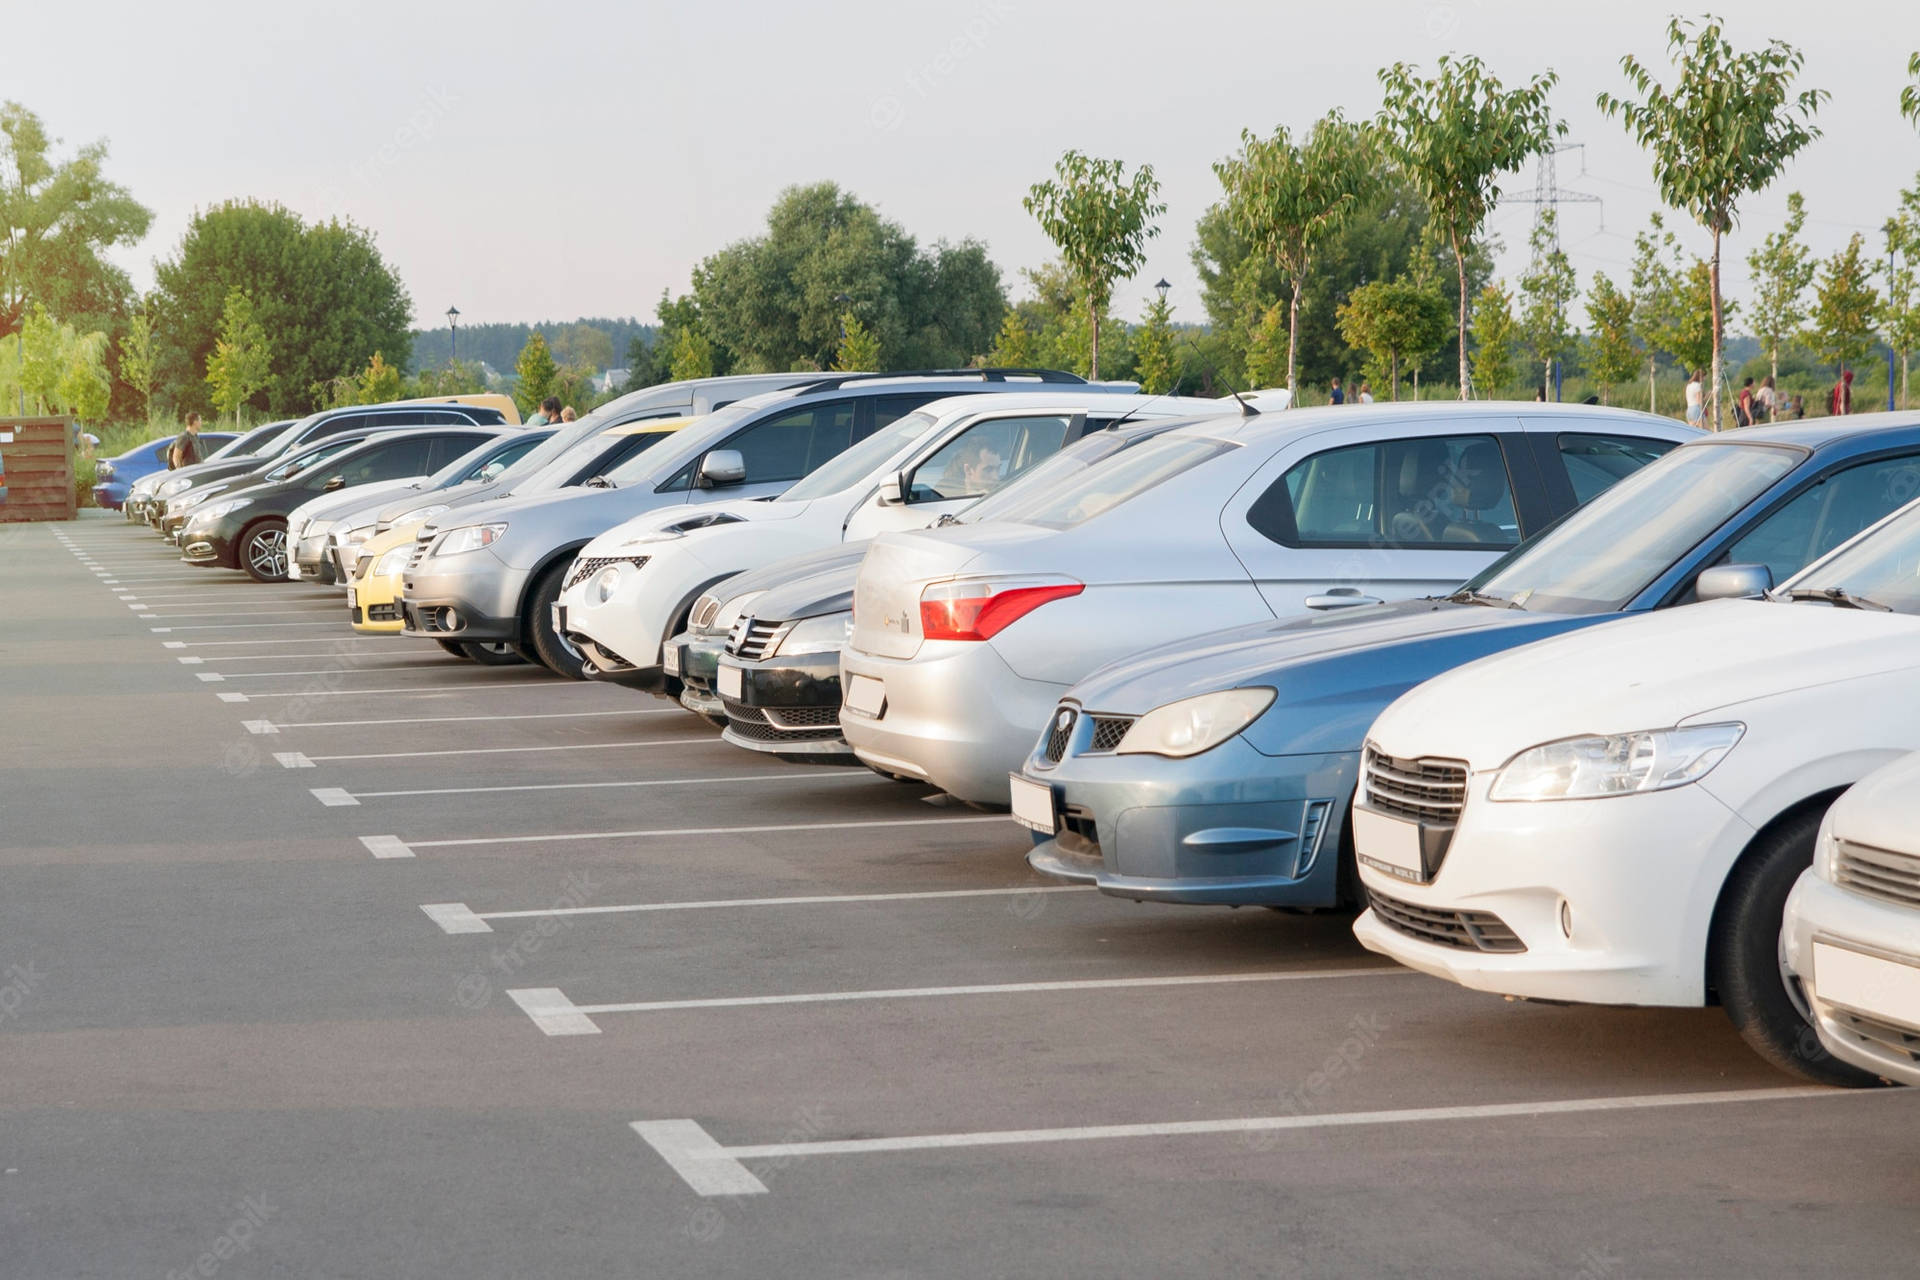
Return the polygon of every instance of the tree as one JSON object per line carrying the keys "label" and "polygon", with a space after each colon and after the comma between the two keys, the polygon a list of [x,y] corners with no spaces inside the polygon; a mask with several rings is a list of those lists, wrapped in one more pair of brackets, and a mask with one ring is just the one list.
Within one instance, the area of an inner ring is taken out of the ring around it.
{"label": "tree", "polygon": [[1568,310],[1577,291],[1577,277],[1565,253],[1557,246],[1554,211],[1545,209],[1530,236],[1532,256],[1528,271],[1520,278],[1520,289],[1526,301],[1519,321],[1542,369],[1542,388],[1550,386],[1554,365],[1574,350],[1574,339],[1568,323]]}
{"label": "tree", "polygon": [[98,421],[106,417],[111,399],[112,381],[104,362],[109,342],[105,332],[74,333],[69,327],[64,334],[62,367],[56,389],[56,403],[68,413],[81,420]]}
{"label": "tree", "polygon": [[669,371],[671,381],[682,381],[713,376],[714,364],[713,346],[697,326],[690,325],[679,330],[672,353]]}
{"label": "tree", "polygon": [[219,336],[206,364],[205,380],[213,387],[213,405],[218,412],[239,424],[241,408],[269,383],[272,353],[264,328],[257,319],[251,300],[245,291],[236,286],[227,293]]}
{"label": "tree", "polygon": [[843,315],[844,332],[838,347],[832,369],[837,372],[870,372],[882,368],[882,353],[878,337],[864,326],[855,314],[848,312]]}
{"label": "tree", "polygon": [[156,264],[154,310],[156,395],[176,409],[208,408],[207,389],[199,376],[218,339],[228,292],[236,286],[248,294],[261,327],[273,337],[272,365],[263,400],[269,413],[283,416],[310,411],[322,399],[331,378],[358,375],[376,351],[385,353],[396,367],[407,368],[411,358],[410,299],[368,232],[339,221],[310,225],[285,207],[251,202],[231,202],[196,213],[172,258]]}
{"label": "tree", "polygon": [[1565,125],[1553,119],[1546,100],[1558,77],[1550,71],[1513,90],[1505,90],[1477,57],[1441,56],[1436,77],[1419,79],[1410,65],[1401,62],[1378,73],[1386,95],[1379,119],[1391,151],[1426,200],[1432,219],[1440,225],[1456,265],[1460,398],[1470,396],[1467,333],[1467,254],[1501,192],[1500,181],[1565,133]]}
{"label": "tree", "polygon": [[1225,192],[1228,214],[1251,245],[1274,264],[1289,288],[1287,387],[1295,387],[1301,296],[1319,248],[1339,231],[1358,205],[1377,166],[1368,132],[1344,120],[1337,110],[1320,119],[1297,145],[1284,125],[1277,127],[1268,139],[1243,130],[1241,153],[1215,164],[1214,170]]}
{"label": "tree", "polygon": [[410,388],[411,395],[417,397],[443,397],[487,391],[487,379],[479,361],[462,360],[421,371]]}
{"label": "tree", "polygon": [[154,376],[154,351],[151,315],[148,306],[144,305],[130,316],[127,329],[119,341],[119,377],[137,399],[142,421],[152,422],[151,398]]}
{"label": "tree", "polygon": [[103,256],[112,247],[135,245],[151,226],[152,212],[134,200],[127,189],[102,177],[108,150],[104,141],[83,146],[63,162],[51,157],[52,142],[37,115],[11,100],[0,105],[0,336],[19,331],[29,306],[42,303],[51,315],[81,326],[103,328],[122,311],[132,289],[124,272]]}
{"label": "tree", "polygon": [[1036,363],[1033,332],[1016,309],[1008,309],[997,336],[986,357],[988,366],[1006,368],[1032,368]]}
{"label": "tree", "polygon": [[1177,384],[1180,366],[1170,319],[1170,307],[1164,297],[1157,297],[1147,308],[1145,322],[1135,335],[1133,346],[1135,375],[1144,392],[1157,395],[1171,391]]}
{"label": "tree", "polygon": [[1634,339],[1636,300],[1620,290],[1605,273],[1595,272],[1587,298],[1586,309],[1592,332],[1587,351],[1588,369],[1599,384],[1599,396],[1603,404],[1610,404],[1612,387],[1633,378],[1638,366],[1638,352]]}
{"label": "tree", "polygon": [[1769,235],[1747,258],[1753,289],[1751,304],[1753,329],[1768,353],[1770,374],[1777,382],[1779,375],[1779,349],[1806,320],[1805,294],[1812,282],[1815,268],[1810,251],[1800,239],[1806,220],[1804,200],[1798,191],[1788,195],[1788,215],[1780,230]]}
{"label": "tree", "polygon": [[1115,280],[1133,276],[1144,262],[1145,242],[1159,233],[1155,221],[1167,208],[1154,199],[1160,188],[1151,166],[1141,165],[1129,180],[1122,161],[1093,158],[1069,149],[1055,165],[1055,177],[1033,185],[1022,203],[1060,251],[1065,265],[1084,296],[1090,352],[1089,377],[1099,378],[1100,329]]}
{"label": "tree", "polygon": [[1910,353],[1920,345],[1920,272],[1916,271],[1915,255],[1920,253],[1920,181],[1902,192],[1899,212],[1884,225],[1890,260],[1887,270],[1887,293],[1880,315],[1880,322],[1899,361],[1901,408],[1907,407]]}
{"label": "tree", "polygon": [[104,331],[80,332],[73,325],[54,320],[44,304],[35,302],[22,318],[19,328],[17,377],[18,389],[35,412],[65,412],[82,419],[97,420],[105,416],[111,392],[111,380],[104,366],[108,340]]}
{"label": "tree", "polygon": [[573,366],[597,372],[612,368],[614,355],[613,340],[604,329],[583,322],[558,328],[549,343],[555,359],[563,366]]}
{"label": "tree", "polygon": [[1251,327],[1245,355],[1245,377],[1248,390],[1279,387],[1287,372],[1287,362],[1290,337],[1286,312],[1278,302],[1259,314]]}
{"label": "tree", "polygon": [[1911,82],[1902,88],[1900,96],[1900,105],[1902,113],[1916,128],[1920,128],[1920,51],[1910,54],[1907,66],[1907,73]]}
{"label": "tree", "polygon": [[1804,339],[1818,357],[1837,366],[1841,372],[1870,352],[1875,338],[1874,323],[1880,300],[1872,285],[1869,267],[1863,257],[1863,236],[1854,232],[1846,249],[1833,255],[1821,266]]}
{"label": "tree", "polygon": [[518,377],[514,392],[516,402],[523,415],[531,415],[552,392],[558,372],[558,366],[543,335],[535,330],[521,349],[515,366]]}
{"label": "tree", "polygon": [[381,352],[375,352],[359,379],[358,390],[359,404],[381,404],[401,399],[405,392],[404,377],[399,369],[386,363]]}
{"label": "tree", "polygon": [[1620,63],[1637,99],[1601,92],[1596,101],[1603,112],[1622,120],[1630,134],[1652,154],[1656,180],[1666,204],[1688,212],[1712,237],[1709,277],[1712,327],[1708,413],[1713,426],[1719,427],[1724,323],[1721,282],[1721,240],[1736,224],[1739,199],[1768,187],[1792,157],[1821,134],[1810,122],[1827,94],[1819,90],[1791,90],[1804,60],[1798,50],[1776,39],[1760,50],[1737,52],[1723,37],[1719,21],[1710,17],[1697,25],[1674,17],[1668,24],[1668,53],[1678,72],[1674,86],[1669,90],[1631,53]]}
{"label": "tree", "polygon": [[1339,311],[1340,330],[1349,344],[1372,355],[1377,366],[1383,364],[1390,398],[1396,401],[1402,361],[1436,350],[1445,340],[1449,323],[1446,301],[1436,292],[1407,280],[1391,282],[1373,282],[1355,289]]}
{"label": "tree", "polygon": [[1495,396],[1514,381],[1513,355],[1518,329],[1512,310],[1512,298],[1502,284],[1488,284],[1476,298],[1472,309],[1473,367],[1471,373],[1474,385],[1490,396]]}

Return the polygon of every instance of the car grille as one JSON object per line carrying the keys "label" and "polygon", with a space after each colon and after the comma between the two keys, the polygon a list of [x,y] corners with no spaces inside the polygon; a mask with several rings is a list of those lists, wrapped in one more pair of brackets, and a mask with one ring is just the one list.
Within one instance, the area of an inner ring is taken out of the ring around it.
{"label": "car grille", "polygon": [[782,728],[791,729],[802,729],[824,727],[839,727],[839,707],[817,706],[793,706],[786,707],[762,708],[768,722]]}
{"label": "car grille", "polygon": [[406,565],[406,570],[410,572],[418,567],[424,557],[425,551],[429,541],[425,539],[416,539]]}
{"label": "car grille", "polygon": [[1088,753],[1099,753],[1110,752],[1117,747],[1135,721],[1135,717],[1111,717],[1094,715],[1089,717],[1094,727]]}
{"label": "car grille", "polygon": [[1049,762],[1058,763],[1063,759],[1079,716],[1078,708],[1063,703],[1056,711],[1049,724],[1049,728],[1043,751],[1044,758]]}
{"label": "car grille", "polygon": [[1465,798],[1468,772],[1465,762],[1445,760],[1408,760],[1388,756],[1369,744],[1365,749],[1363,766],[1366,788],[1366,807],[1379,812],[1430,826],[1451,827],[1458,824]]}
{"label": "car grille", "polygon": [[773,652],[792,624],[771,622],[755,619],[750,615],[743,615],[733,626],[726,643],[726,653],[750,661],[760,660]]}
{"label": "car grille", "polygon": [[367,607],[366,611],[366,620],[374,622],[391,622],[400,620],[400,614],[398,606],[394,604],[378,604]]}
{"label": "car grille", "polygon": [[1920,1030],[1911,1029],[1877,1018],[1868,1017],[1846,1010],[1832,1009],[1832,1018],[1840,1031],[1870,1050],[1899,1056],[1920,1064]]}
{"label": "car grille", "polygon": [[[729,727],[738,735],[753,741],[782,742],[838,739],[840,735],[836,710],[831,722],[823,727],[791,728],[775,722],[764,709],[749,706],[723,697],[721,701],[729,720]],[[796,708],[789,711],[776,710],[772,714],[785,719],[791,714],[828,710],[823,708]]]}
{"label": "car grille", "polygon": [[695,602],[689,616],[689,629],[704,630],[710,626],[715,616],[719,611],[723,602],[718,597],[711,595],[704,595]]}
{"label": "car grille", "polygon": [[1839,839],[1833,877],[1836,884],[1855,893],[1911,907],[1920,907],[1920,857],[1890,851]]}
{"label": "car grille", "polygon": [[649,557],[597,557],[593,558],[576,558],[566,580],[565,587],[570,588],[585,581],[600,570],[609,566],[619,564],[630,564],[637,569],[644,566]]}
{"label": "car grille", "polygon": [[1418,940],[1459,949],[1509,954],[1526,952],[1527,947],[1504,921],[1491,912],[1436,909],[1409,903],[1369,889],[1369,897],[1377,918],[1395,931]]}

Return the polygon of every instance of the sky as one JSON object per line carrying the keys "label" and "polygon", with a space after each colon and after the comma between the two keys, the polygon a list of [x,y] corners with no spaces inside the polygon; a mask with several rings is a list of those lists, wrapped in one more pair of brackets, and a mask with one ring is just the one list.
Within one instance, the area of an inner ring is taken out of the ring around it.
{"label": "sky", "polygon": [[[1603,200],[1560,207],[1563,240],[1584,287],[1597,269],[1624,281],[1635,235],[1659,203],[1647,157],[1593,105],[1597,92],[1624,88],[1618,57],[1630,51],[1665,68],[1666,4],[1619,0],[1598,6],[1488,0],[1385,0],[1316,5],[1259,0],[1106,0],[1099,6],[1024,0],[683,4],[602,0],[274,3],[4,0],[11,47],[58,55],[9,58],[0,94],[34,109],[66,144],[108,140],[108,174],[156,212],[149,237],[116,257],[145,288],[198,209],[235,197],[277,201],[312,219],[345,217],[371,230],[412,294],[417,325],[434,326],[456,305],[464,324],[651,314],[663,288],[682,293],[702,256],[763,229],[767,208],[786,186],[832,179],[926,242],[974,237],[986,243],[1016,299],[1027,291],[1018,273],[1053,256],[1020,199],[1067,147],[1154,166],[1168,208],[1139,277],[1115,290],[1115,310],[1134,317],[1164,276],[1178,320],[1204,320],[1191,254],[1194,222],[1220,195],[1211,164],[1236,150],[1241,129],[1304,128],[1332,107],[1363,118],[1379,108],[1378,67],[1402,60],[1428,69],[1443,52],[1477,53],[1509,84],[1551,67],[1561,78],[1552,105],[1569,127],[1558,184]],[[1825,256],[1859,230],[1883,253],[1877,230],[1920,168],[1920,139],[1896,111],[1908,54],[1920,41],[1907,4],[1745,0],[1729,6],[1728,34],[1739,48],[1783,38],[1806,53],[1805,83],[1834,94],[1818,116],[1825,135],[1747,206],[1727,248],[1729,294],[1745,294],[1744,256],[1782,218],[1789,190],[1806,194],[1811,246]],[[1497,269],[1510,280],[1523,271],[1532,205],[1504,204],[1489,223],[1506,244]],[[1532,195],[1533,168],[1508,180],[1508,194]],[[1707,237],[1680,216],[1687,245],[1704,254]]]}

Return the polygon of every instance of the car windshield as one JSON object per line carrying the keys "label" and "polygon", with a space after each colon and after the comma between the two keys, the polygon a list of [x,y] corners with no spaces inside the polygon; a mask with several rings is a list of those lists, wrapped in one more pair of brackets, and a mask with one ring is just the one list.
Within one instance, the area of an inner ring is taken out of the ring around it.
{"label": "car windshield", "polygon": [[288,479],[299,474],[310,466],[362,442],[361,438],[328,440],[298,453],[270,470],[264,476],[264,482],[274,482]]}
{"label": "car windshield", "polygon": [[457,457],[419,483],[418,488],[424,492],[447,487],[469,477],[500,444],[499,439],[489,439],[477,445],[466,454]]}
{"label": "car windshield", "polygon": [[1112,441],[1120,450],[1065,451],[1030,471],[1015,484],[969,508],[964,523],[973,524],[999,520],[1068,528],[1099,516],[1179,474],[1239,447],[1233,442],[1197,436],[1166,435],[1127,449],[1121,440]]}
{"label": "car windshield", "polygon": [[[293,422],[283,434],[277,437],[265,448],[259,452],[258,456],[265,457],[290,454],[297,451],[295,443],[308,427],[319,421],[321,414],[315,414]],[[301,447],[313,441],[306,441]]]}
{"label": "car windshield", "polygon": [[859,443],[839,454],[783,492],[776,501],[805,501],[839,492],[859,483],[871,472],[902,451],[938,420],[935,416],[924,412],[914,412],[898,418]]}
{"label": "car windshield", "polygon": [[622,439],[622,446],[615,455],[619,461],[602,472],[603,477],[617,487],[629,484],[646,477],[653,469],[655,461],[650,455],[653,448],[669,438],[673,433],[665,431],[653,431],[633,434]]}
{"label": "car windshield", "polygon": [[[223,460],[238,455],[243,451],[239,448],[247,439],[247,435],[240,435],[221,444],[219,448],[208,455],[206,461],[212,461]],[[155,443],[164,443],[164,441],[156,441]]]}
{"label": "car windshield", "polygon": [[531,477],[584,441],[607,429],[607,423],[590,414],[557,431],[495,478],[494,483],[510,488],[515,484]]}
{"label": "car windshield", "polygon": [[1795,466],[1805,454],[1795,449],[1757,445],[1713,445],[1677,449],[1630,475],[1549,530],[1501,559],[1464,587],[1462,593],[1546,612],[1578,614],[1611,611],[1624,605]]}
{"label": "car windshield", "polygon": [[1823,599],[1836,606],[1855,606],[1870,609],[1880,608],[1906,614],[1920,614],[1920,502],[1907,506],[1888,521],[1807,570],[1776,593],[1776,597],[1801,601]]}

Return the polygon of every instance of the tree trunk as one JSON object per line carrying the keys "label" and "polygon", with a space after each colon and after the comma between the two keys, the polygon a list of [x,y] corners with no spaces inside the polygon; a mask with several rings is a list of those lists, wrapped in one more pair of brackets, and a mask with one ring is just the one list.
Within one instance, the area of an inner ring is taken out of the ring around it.
{"label": "tree trunk", "polygon": [[1397,402],[1398,378],[1398,351],[1390,353],[1391,378],[1390,383],[1390,401]]}
{"label": "tree trunk", "polygon": [[1708,400],[1711,428],[1716,431],[1721,430],[1720,402],[1721,392],[1723,323],[1721,285],[1721,230],[1716,226],[1713,231],[1713,245],[1710,266],[1710,292],[1712,320],[1712,357]]}
{"label": "tree trunk", "polygon": [[1098,292],[1090,287],[1089,292],[1090,342],[1090,364],[1089,381],[1097,381],[1099,377],[1099,322]]}
{"label": "tree trunk", "polygon": [[1470,398],[1470,385],[1467,348],[1468,338],[1467,322],[1468,306],[1466,269],[1460,248],[1458,232],[1450,228],[1449,233],[1450,243],[1455,259],[1459,295],[1457,313],[1458,332],[1459,398],[1464,401]]}
{"label": "tree trunk", "polygon": [[1908,407],[1909,353],[1903,350],[1900,354],[1901,366],[1901,379],[1900,402],[1903,411]]}
{"label": "tree trunk", "polygon": [[1777,340],[1770,345],[1770,372],[1772,380],[1772,393],[1769,405],[1769,423],[1778,421],[1779,395],[1778,372],[1778,347]]}
{"label": "tree trunk", "polygon": [[1649,376],[1649,413],[1657,413],[1656,359],[1650,350],[1648,364]]}
{"label": "tree trunk", "polygon": [[1420,400],[1420,380],[1421,366],[1417,363],[1412,369],[1412,399],[1417,402]]}
{"label": "tree trunk", "polygon": [[1287,387],[1290,393],[1296,394],[1296,365],[1298,317],[1301,294],[1300,277],[1296,273],[1292,287],[1289,308],[1289,339],[1287,373]]}

